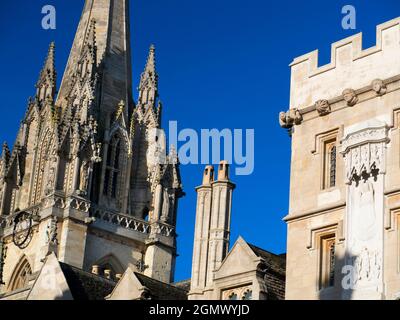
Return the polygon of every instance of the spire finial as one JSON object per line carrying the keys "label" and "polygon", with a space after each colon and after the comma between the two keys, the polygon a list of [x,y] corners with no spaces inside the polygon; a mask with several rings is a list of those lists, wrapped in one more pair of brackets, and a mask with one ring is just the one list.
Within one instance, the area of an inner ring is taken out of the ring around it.
{"label": "spire finial", "polygon": [[125,102],[122,100],[121,100],[118,105],[117,110],[116,116],[116,120],[123,114],[125,107]]}
{"label": "spire finial", "polygon": [[139,88],[139,103],[143,105],[150,104],[154,107],[158,96],[158,75],[156,71],[155,52],[155,46],[152,44],[150,47],[148,56],[144,72],[142,73]]}
{"label": "spire finial", "polygon": [[56,79],[57,73],[56,75],[55,60],[55,43],[51,42],[49,46],[48,53],[43,67],[40,74],[38,81],[36,85],[37,91],[37,99],[44,101],[48,95],[54,98],[56,90]]}

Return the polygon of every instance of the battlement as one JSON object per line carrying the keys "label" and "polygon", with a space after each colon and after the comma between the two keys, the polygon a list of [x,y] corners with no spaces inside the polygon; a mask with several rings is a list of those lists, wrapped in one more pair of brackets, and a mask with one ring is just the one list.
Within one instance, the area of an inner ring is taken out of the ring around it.
{"label": "battlement", "polygon": [[364,50],[362,48],[362,32],[339,41],[332,44],[331,49],[331,62],[326,65],[318,67],[318,49],[296,58],[290,65],[291,69],[291,89],[290,104],[291,108],[304,108],[313,104],[320,99],[331,99],[341,95],[343,90],[348,88],[357,89],[370,85],[374,79],[386,79],[400,74],[400,17],[384,23],[377,26],[376,45]]}

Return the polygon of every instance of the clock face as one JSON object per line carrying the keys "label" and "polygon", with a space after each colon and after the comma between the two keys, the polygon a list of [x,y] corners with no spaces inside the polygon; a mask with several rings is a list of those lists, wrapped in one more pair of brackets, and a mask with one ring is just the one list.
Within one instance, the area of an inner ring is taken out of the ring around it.
{"label": "clock face", "polygon": [[15,245],[22,249],[27,247],[29,244],[32,238],[32,215],[26,212],[21,212],[15,217],[14,222],[13,237],[13,241]]}

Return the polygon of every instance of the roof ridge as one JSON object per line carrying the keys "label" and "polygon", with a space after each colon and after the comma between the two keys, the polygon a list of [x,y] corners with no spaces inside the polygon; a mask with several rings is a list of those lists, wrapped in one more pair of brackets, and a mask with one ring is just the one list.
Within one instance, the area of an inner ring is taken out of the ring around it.
{"label": "roof ridge", "polygon": [[258,246],[253,244],[246,241],[249,246],[253,249],[254,248],[258,249],[275,256],[278,257],[282,258],[282,254],[286,254],[287,253],[277,254],[268,250],[262,248]]}
{"label": "roof ridge", "polygon": [[151,280],[162,284],[165,285],[166,285],[172,288],[177,289],[182,291],[187,292],[187,291],[181,288],[177,287],[174,285],[169,283],[163,282],[159,280],[149,277],[141,273],[135,272],[134,272],[135,274],[140,276]]}

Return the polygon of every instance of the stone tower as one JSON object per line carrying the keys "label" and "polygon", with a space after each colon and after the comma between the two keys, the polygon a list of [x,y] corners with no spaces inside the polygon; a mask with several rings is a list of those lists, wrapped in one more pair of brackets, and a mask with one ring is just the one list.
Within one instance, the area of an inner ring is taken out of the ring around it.
{"label": "stone tower", "polygon": [[235,185],[230,181],[229,174],[229,166],[226,161],[222,161],[218,167],[217,179],[214,179],[214,166],[207,166],[204,172],[202,185],[197,188],[197,197],[196,218],[193,257],[191,286],[190,295],[191,299],[214,299],[214,276],[215,272],[221,265],[229,250],[230,231],[232,196]]}
{"label": "stone tower", "polygon": [[292,139],[290,202],[289,214],[285,218],[288,227],[286,289],[286,299],[398,299],[400,295],[400,254],[399,250],[400,240],[400,138],[399,134],[400,106],[400,17],[377,26],[376,46],[366,49],[362,49],[362,35],[358,34],[333,44],[331,61],[328,65],[318,66],[318,52],[314,51],[295,59],[291,65],[290,110],[280,114],[280,124],[290,132]]}
{"label": "stone tower", "polygon": [[55,46],[51,43],[45,63],[36,86],[36,96],[29,100],[26,112],[12,149],[4,143],[0,163],[0,234],[1,240],[0,267],[1,292],[22,290],[40,269],[47,254],[54,252],[60,262],[89,271],[93,268],[114,276],[123,273],[130,264],[138,271],[163,282],[173,281],[176,252],[176,238],[175,229],[178,199],[183,195],[176,152],[172,147],[168,155],[165,138],[161,130],[161,104],[158,99],[158,77],[155,66],[155,47],[151,47],[145,69],[141,77],[137,104],[132,99],[131,61],[129,23],[129,0],[86,0],[79,25],[60,87],[56,96]]}

